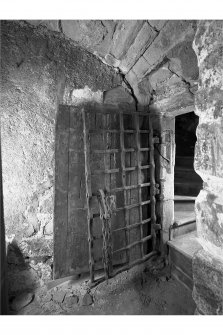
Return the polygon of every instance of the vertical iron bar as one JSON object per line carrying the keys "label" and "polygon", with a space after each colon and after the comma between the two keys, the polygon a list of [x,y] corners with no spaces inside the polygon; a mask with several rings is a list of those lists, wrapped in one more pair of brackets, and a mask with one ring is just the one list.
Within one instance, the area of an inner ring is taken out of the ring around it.
{"label": "vertical iron bar", "polygon": [[86,120],[86,113],[84,109],[82,109],[83,130],[84,136],[84,145],[85,167],[85,171],[86,193],[87,211],[88,233],[89,257],[90,280],[92,284],[94,281],[94,268],[93,249],[93,236],[92,231],[93,219],[90,208],[90,199],[92,195],[91,186],[91,175],[89,158],[90,153],[89,146],[89,130],[87,129]]}
{"label": "vertical iron bar", "polygon": [[[111,222],[112,218],[108,218],[110,219],[103,219],[103,228],[104,232],[103,236],[104,240],[104,251],[106,255],[106,268],[105,275],[106,279],[107,279],[112,276],[112,256],[111,252],[112,248],[111,235]],[[105,150],[108,150],[111,145],[111,136],[113,135],[108,132],[104,132],[103,135],[103,141],[105,148]],[[102,115],[103,119],[103,126],[104,130],[109,129],[109,126],[111,126],[111,114],[104,113],[106,114]],[[108,191],[109,195],[110,193],[110,189],[111,189],[110,185],[111,181],[111,174],[105,174],[104,179],[105,183],[106,195]],[[110,153],[106,154],[105,152],[104,157],[104,168],[105,170],[110,169],[110,161],[111,155]]]}
{"label": "vertical iron bar", "polygon": [[153,250],[155,250],[156,246],[156,232],[154,228],[154,227],[156,223],[156,211],[155,213],[156,200],[155,196],[156,192],[155,173],[155,169],[154,152],[153,133],[152,122],[151,124],[151,119],[149,118],[149,137],[150,157],[150,191],[151,211],[151,234],[153,237],[152,242],[153,246]]}
{"label": "vertical iron bar", "polygon": [[[124,141],[124,128],[123,117],[123,113],[120,112],[119,115],[120,132],[120,136],[121,160],[121,164],[122,184],[124,188],[126,185],[126,179],[125,164],[125,160]],[[125,234],[126,246],[129,245],[130,236],[130,232],[125,231]],[[127,209],[125,208],[124,209],[124,213],[125,225],[127,228],[128,224]],[[127,190],[124,189],[123,191],[124,195],[124,208],[127,204],[127,200],[126,202],[127,196]],[[126,257],[128,264],[130,260],[130,258],[129,249],[127,250],[126,251]]]}
{"label": "vertical iron bar", "polygon": [[[139,205],[139,222],[141,223],[140,226],[140,238],[142,241],[143,237],[143,233],[142,216],[142,190],[140,185],[141,183],[142,171],[140,168],[140,154],[141,156],[140,150],[141,146],[140,145],[140,136],[139,121],[139,117],[136,113],[135,115],[136,132],[136,136],[137,154],[137,158],[138,176],[138,187]],[[141,256],[143,259],[144,255],[144,250],[143,243],[141,243]]]}

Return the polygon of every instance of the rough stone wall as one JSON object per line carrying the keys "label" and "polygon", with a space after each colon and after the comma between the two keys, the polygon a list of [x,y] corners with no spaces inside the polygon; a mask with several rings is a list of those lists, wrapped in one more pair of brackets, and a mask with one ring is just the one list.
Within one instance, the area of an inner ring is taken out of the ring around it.
{"label": "rough stone wall", "polygon": [[194,277],[194,290],[193,295],[199,311],[204,314],[223,314],[223,272],[222,268],[223,256],[223,112],[223,37],[223,21],[200,21],[198,27],[194,42],[194,49],[197,55],[199,67],[199,84],[198,91],[196,95],[196,113],[199,117],[199,124],[197,130],[197,142],[195,152],[195,171],[200,175],[204,182],[204,185],[196,200],[196,216],[197,228],[199,240],[204,249],[195,256],[193,267]]}
{"label": "rough stone wall", "polygon": [[[193,105],[193,95],[190,87],[194,85],[193,81],[197,79],[198,72],[196,56],[192,47],[192,43],[196,29],[196,21],[192,20],[85,20],[58,20],[53,21],[29,20],[29,25],[46,27],[51,30],[56,31],[60,31],[64,36],[77,43],[96,55],[105,63],[112,67],[116,68],[122,74],[126,84],[130,87],[139,105],[143,106],[147,106],[150,102],[156,90],[156,95],[162,95],[162,101],[156,107],[161,110],[165,110],[165,105],[171,102],[171,112],[176,108],[188,108],[188,105]],[[171,88],[177,97],[170,99]],[[169,80],[168,85],[162,85],[162,82]],[[165,101],[164,97],[170,100]],[[171,87],[168,92],[168,87]]]}
{"label": "rough stone wall", "polygon": [[[54,158],[54,136],[55,120],[58,104],[76,104],[80,101],[93,100],[100,101],[103,97],[103,92],[122,84],[121,78],[112,68],[105,65],[96,57],[82,48],[67,40],[58,32],[50,32],[44,27],[33,27],[26,23],[15,21],[1,21],[1,119],[4,197],[6,233],[8,235],[15,235],[18,245],[11,246],[11,257],[9,262],[12,266],[16,264],[21,266],[22,271],[30,270],[31,261],[33,261],[33,277],[38,277],[38,268],[39,256],[46,262],[52,255],[53,209]],[[35,280],[30,280],[30,287],[32,287]],[[24,271],[24,277],[30,277],[30,271],[26,275]],[[50,262],[47,267],[50,271]],[[17,288],[21,284],[17,282]]]}

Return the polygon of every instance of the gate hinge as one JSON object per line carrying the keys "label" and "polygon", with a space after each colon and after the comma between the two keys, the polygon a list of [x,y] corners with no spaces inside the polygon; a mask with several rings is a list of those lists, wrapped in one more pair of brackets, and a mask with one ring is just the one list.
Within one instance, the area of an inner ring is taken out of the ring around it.
{"label": "gate hinge", "polygon": [[156,137],[153,137],[153,144],[159,144],[160,142],[160,140],[158,136],[154,136]]}

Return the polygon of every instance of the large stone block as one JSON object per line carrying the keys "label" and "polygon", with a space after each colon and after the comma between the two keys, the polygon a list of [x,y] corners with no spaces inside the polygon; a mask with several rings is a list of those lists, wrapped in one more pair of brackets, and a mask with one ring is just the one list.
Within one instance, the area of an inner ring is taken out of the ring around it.
{"label": "large stone block", "polygon": [[93,49],[100,44],[103,40],[107,33],[107,30],[100,20],[62,20],[61,23],[63,33],[69,38],[70,38],[74,41],[79,43],[83,46],[87,48],[93,48]]}
{"label": "large stone block", "polygon": [[157,35],[157,31],[156,33],[147,22],[145,22],[142,28],[139,32],[135,39],[133,44],[128,49],[127,53],[119,66],[122,71],[122,72],[127,73],[130,69],[136,62],[139,58],[153,41]]}
{"label": "large stone block", "polygon": [[176,20],[172,20],[167,22],[167,23],[161,31],[160,33],[151,45],[144,54],[145,59],[146,59],[150,66],[149,66],[148,70],[152,70],[157,64],[161,62],[171,49],[180,43],[187,40],[192,41],[194,37],[196,28],[196,21]]}
{"label": "large stone block", "polygon": [[177,45],[167,53],[167,56],[170,60],[170,67],[171,71],[176,73],[178,76],[182,77],[188,81],[192,82],[196,80],[198,80],[199,73],[197,57],[192,47],[192,41],[183,41]]}
{"label": "large stone block", "polygon": [[35,26],[37,26],[41,25],[46,27],[51,30],[56,31],[60,31],[59,26],[59,20],[26,20],[26,21]]}
{"label": "large stone block", "polygon": [[142,26],[145,21],[141,20],[120,20],[117,24],[113,37],[111,46],[110,53],[118,59],[122,59],[125,55],[127,52],[129,48],[133,43],[136,37]]}
{"label": "large stone block", "polygon": [[196,216],[197,230],[199,238],[201,238],[201,243],[205,249],[209,250],[209,252],[214,254],[218,257],[223,257],[223,202],[222,195],[219,196],[213,193],[209,192],[203,189],[199,194],[196,200],[195,206]]}
{"label": "large stone block", "polygon": [[222,133],[223,125],[223,119],[219,120],[215,122],[210,122],[209,117],[202,116],[199,120],[204,122],[199,124],[196,132],[197,136],[197,140],[195,152],[195,161],[194,165],[195,167],[195,171],[200,174],[203,180],[207,182],[214,177],[223,178],[223,131]]}
{"label": "large stone block", "polygon": [[149,24],[153,27],[154,27],[154,29],[159,31],[163,28],[167,21],[165,20],[148,20]]}
{"label": "large stone block", "polygon": [[135,64],[130,71],[132,71],[136,74],[139,79],[142,79],[146,74],[148,70],[149,65],[145,58],[142,56],[144,55],[142,55]]}
{"label": "large stone block", "polygon": [[211,254],[202,249],[194,255],[192,264],[193,270],[193,279],[194,283],[193,294],[193,298],[197,306],[198,311],[202,314],[209,315],[223,315],[223,263],[217,259]]}
{"label": "large stone block", "polygon": [[106,104],[113,104],[115,105],[125,103],[130,104],[134,104],[135,102],[132,96],[124,87],[120,86],[117,87],[112,89],[105,92],[104,93],[104,97],[103,102]]}

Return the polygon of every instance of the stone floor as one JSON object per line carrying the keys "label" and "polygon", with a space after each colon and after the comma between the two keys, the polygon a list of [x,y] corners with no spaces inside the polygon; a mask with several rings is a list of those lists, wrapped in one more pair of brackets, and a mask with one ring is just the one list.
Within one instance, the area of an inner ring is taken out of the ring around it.
{"label": "stone floor", "polygon": [[124,272],[109,280],[108,283],[104,282],[92,289],[88,288],[87,281],[68,281],[56,287],[50,289],[42,288],[38,293],[30,304],[16,312],[11,311],[11,314],[30,315],[113,315],[193,315],[195,310],[195,305],[192,299],[191,292],[184,287],[178,282],[170,277],[170,272],[168,267],[164,267],[162,261],[159,265],[148,264],[139,266]]}

